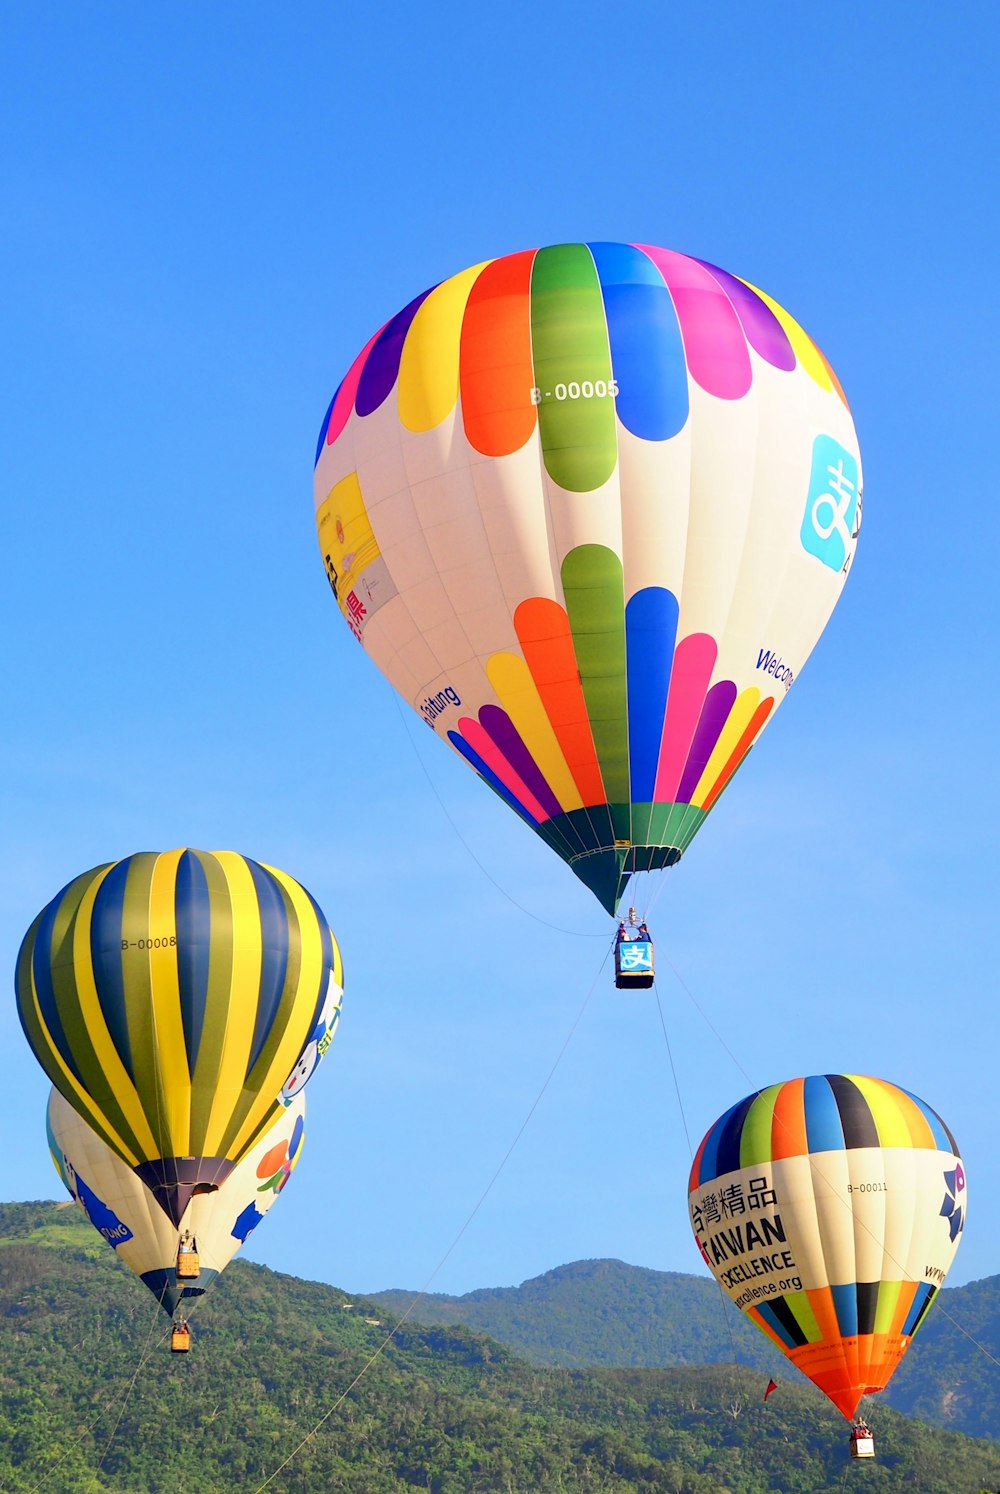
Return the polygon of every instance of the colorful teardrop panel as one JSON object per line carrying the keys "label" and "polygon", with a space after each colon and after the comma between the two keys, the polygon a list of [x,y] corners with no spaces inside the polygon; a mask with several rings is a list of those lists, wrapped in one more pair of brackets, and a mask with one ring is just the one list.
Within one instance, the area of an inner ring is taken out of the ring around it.
{"label": "colorful teardrop panel", "polygon": [[417,296],[366,345],[341,384],[320,430],[315,488],[318,532],[328,578],[347,625],[397,689],[613,911],[630,872],[677,861],[794,682],[833,609],[853,559],[861,515],[860,459],[850,413],[822,355],[790,315],[752,285],[709,263],[652,245],[561,244],[484,262]]}

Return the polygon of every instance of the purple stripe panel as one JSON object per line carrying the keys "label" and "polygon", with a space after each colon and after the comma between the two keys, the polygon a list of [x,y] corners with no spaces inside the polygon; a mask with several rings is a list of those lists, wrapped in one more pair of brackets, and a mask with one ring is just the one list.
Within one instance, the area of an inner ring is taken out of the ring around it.
{"label": "purple stripe panel", "polygon": [[796,358],[790,342],[778,319],[764,301],[745,283],[728,272],[708,262],[699,260],[725,290],[738,315],[748,342],[760,356],[773,366],[784,371],[792,371],[796,366]]}
{"label": "purple stripe panel", "polygon": [[677,803],[689,803],[736,699],[737,692],[736,685],[730,681],[720,681],[708,691],[677,794]]}
{"label": "purple stripe panel", "polygon": [[564,811],[506,712],[496,705],[483,705],[479,713],[480,723],[524,783],[532,792],[550,816],[558,816]]}
{"label": "purple stripe panel", "polygon": [[378,408],[386,399],[396,382],[405,338],[418,309],[435,287],[431,287],[413,300],[401,311],[389,321],[375,340],[361,373],[355,404],[358,416],[366,416]]}

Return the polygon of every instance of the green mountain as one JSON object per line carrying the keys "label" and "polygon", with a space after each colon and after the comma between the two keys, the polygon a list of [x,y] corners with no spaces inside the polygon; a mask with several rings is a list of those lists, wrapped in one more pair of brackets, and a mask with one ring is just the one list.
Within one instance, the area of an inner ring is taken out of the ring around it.
{"label": "green mountain", "polygon": [[166,1347],[167,1319],[70,1204],[0,1205],[0,1486],[8,1494],[230,1494],[365,1494],[400,1494],[418,1488],[444,1494],[772,1494],[827,1491],[858,1474],[871,1494],[940,1494],[1000,1488],[1000,1447],[924,1426],[887,1409],[878,1417],[879,1462],[855,1469],[846,1461],[846,1424],[811,1387],[786,1381],[764,1406],[762,1372],[730,1366],[649,1369],[536,1367],[467,1327],[405,1326],[388,1342],[378,1309],[332,1288],[235,1262],[198,1313],[193,1352],[172,1357]]}
{"label": "green mountain", "polygon": [[[480,1289],[459,1297],[431,1293],[422,1297],[412,1315],[423,1323],[464,1325],[488,1334],[536,1364],[575,1366],[663,1367],[736,1362],[776,1375],[787,1373],[787,1362],[753,1324],[729,1302],[714,1282],[705,1277],[634,1267],[616,1259],[579,1261],[555,1269],[512,1288]],[[375,1293],[371,1299],[390,1312],[404,1312],[413,1300],[413,1292],[393,1290]]]}
{"label": "green mountain", "polygon": [[[565,1265],[516,1287],[478,1290],[459,1297],[433,1293],[421,1298],[411,1316],[427,1324],[464,1325],[491,1336],[538,1365],[609,1366],[673,1366],[735,1362],[760,1369],[779,1378],[791,1374],[783,1357],[708,1278],[630,1266],[618,1260],[589,1260]],[[882,1398],[890,1404],[933,1425],[958,1430],[972,1436],[1000,1438],[1000,1276],[944,1291]],[[390,1313],[406,1311],[414,1293],[392,1290],[374,1294],[373,1300]]]}

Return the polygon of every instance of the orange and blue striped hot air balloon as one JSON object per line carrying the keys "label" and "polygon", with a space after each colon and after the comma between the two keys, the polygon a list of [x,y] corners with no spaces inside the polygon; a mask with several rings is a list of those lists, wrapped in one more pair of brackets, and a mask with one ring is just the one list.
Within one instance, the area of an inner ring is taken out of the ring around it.
{"label": "orange and blue striped hot air balloon", "polygon": [[35,919],[20,948],[16,978],[18,1010],[29,1044],[53,1085],[109,1148],[146,1184],[176,1226],[193,1196],[218,1189],[296,1094],[326,1051],[339,1019],[343,982],[340,950],[324,916],[310,894],[286,873],[231,852],[185,850],[137,854],[93,869],[70,882]]}
{"label": "orange and blue striped hot air balloon", "polygon": [[923,1100],[883,1080],[855,1075],[828,1075],[794,1079],[756,1092],[725,1113],[707,1133],[694,1158],[689,1185],[690,1214],[699,1252],[729,1297],[849,1419],[853,1417],[863,1396],[883,1389],[925,1318],[958,1248],[966,1217],[966,1177],[955,1140],[941,1118]]}
{"label": "orange and blue striped hot air balloon", "polygon": [[747,282],[700,260],[647,244],[560,244],[479,263],[415,298],[366,344],[343,380],[322,422],[314,473],[320,551],[342,616],[379,668],[429,725],[562,857],[611,912],[632,872],[669,866],[679,858],[797,677],[836,604],[855,553],[862,503],[859,445],[843,393],[824,357],[786,310]]}

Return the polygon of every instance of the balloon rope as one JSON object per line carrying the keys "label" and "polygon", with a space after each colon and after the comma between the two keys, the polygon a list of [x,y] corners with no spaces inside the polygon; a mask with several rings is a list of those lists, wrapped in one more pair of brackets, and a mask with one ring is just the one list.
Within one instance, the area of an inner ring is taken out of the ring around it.
{"label": "balloon rope", "polygon": [[605,938],[606,934],[585,932],[567,929],[549,922],[521,904],[496,880],[476,854],[453,818],[429,772],[422,756],[410,731],[397,692],[389,686],[404,730],[416,758],[441,809],[458,838],[471,858],[490,882],[512,905],[537,922],[550,929],[576,937]]}
{"label": "balloon rope", "polygon": [[[98,1477],[110,1451],[139,1375],[151,1352],[153,1335],[161,1306],[157,1301],[157,1315],[152,1322],[138,1362],[122,1399],[118,1415],[105,1444],[93,1476],[93,1487],[99,1489]],[[163,1340],[166,1336],[166,1329],[158,1341]]]}
{"label": "balloon rope", "polygon": [[[94,1476],[95,1480],[105,1459],[138,1375],[154,1350],[166,1336],[167,1329],[155,1343],[150,1342],[162,1308],[158,1302],[155,1313],[141,1351],[139,1361],[126,1389],[123,1404],[111,1436],[108,1440]],[[95,1418],[85,1425],[74,1440],[68,1444],[60,1457],[26,1493],[36,1494],[51,1478],[63,1464],[69,1455],[99,1424],[115,1405],[115,1397],[103,1406]]]}
{"label": "balloon rope", "polygon": [[605,953],[596,975],[542,1084],[501,1160],[450,1244],[409,1305],[388,1331],[359,1371],[326,1411],[285,1458],[252,1493],[261,1494],[292,1461],[334,1414],[388,1347],[395,1335],[425,1296],[473,1222],[492,1190],[521,1139],[551,1082],[588,1007],[614,945],[613,941]]}
{"label": "balloon rope", "polygon": [[[694,1161],[694,1150],[686,1117],[676,1067],[674,1061],[658,987],[654,978],[653,986],[657,1007],[675,1090],[690,1159]],[[724,1320],[730,1341],[734,1365],[739,1362],[733,1327],[728,1309],[728,1299],[721,1282],[717,1280]]]}
{"label": "balloon rope", "polygon": [[[827,1178],[811,1155],[809,1159],[810,1170],[823,1182],[851,1214],[856,1228],[860,1226],[875,1242],[882,1245],[884,1258],[900,1271],[902,1279],[906,1279],[905,1267],[889,1253],[874,1231],[863,1221],[854,1216],[849,1203],[835,1187],[831,1179]],[[698,1003],[684,980],[668,957],[666,961],[682,989],[741,1073],[752,1087],[754,1082]],[[995,1367],[1000,1368],[1000,1360],[960,1324],[944,1306],[938,1298],[934,1304],[937,1310],[985,1356]],[[779,1117],[775,1117],[777,1124],[787,1131],[790,1130]]]}

